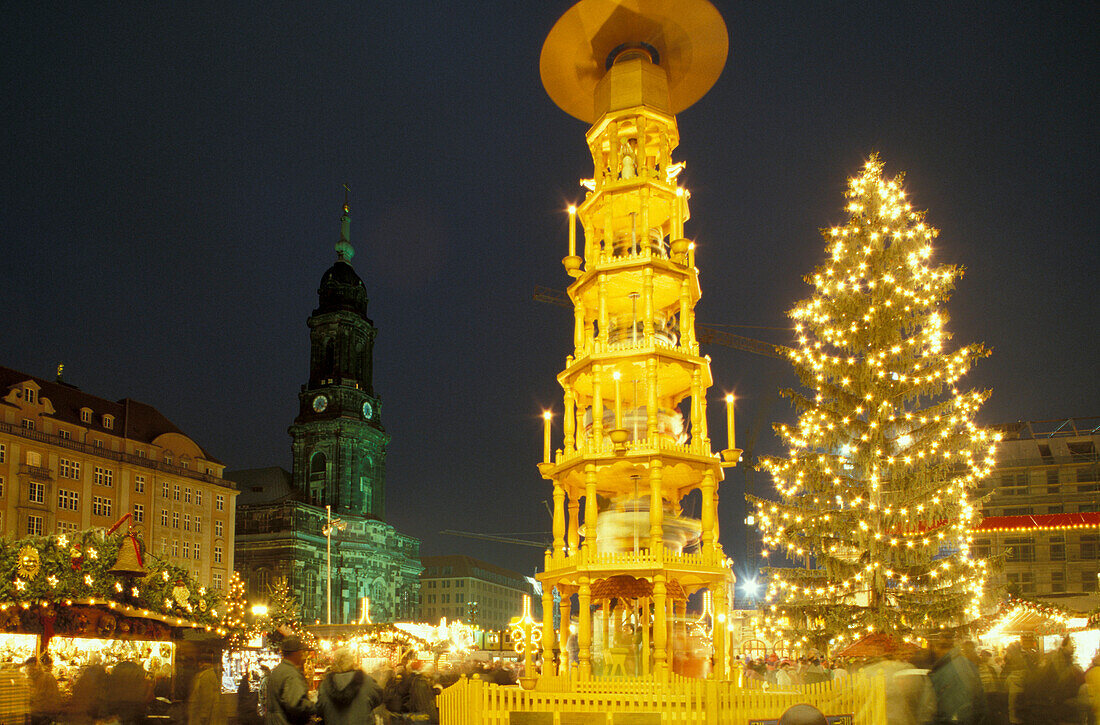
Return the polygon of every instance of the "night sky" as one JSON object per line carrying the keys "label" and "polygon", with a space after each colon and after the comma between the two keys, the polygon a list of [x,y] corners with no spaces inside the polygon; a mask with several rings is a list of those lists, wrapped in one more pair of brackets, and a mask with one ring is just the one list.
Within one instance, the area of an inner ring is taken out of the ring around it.
{"label": "night sky", "polygon": [[[0,364],[49,378],[63,361],[66,380],[105,398],[131,397],[155,406],[230,468],[290,465],[289,426],[308,372],[308,328],[320,276],[334,262],[344,184],[351,188],[353,265],[366,284],[376,327],[375,383],[388,433],[388,520],[423,541],[424,554],[467,553],[531,574],[540,550],[439,535],[442,529],[515,534],[548,531],[549,484],[538,477],[542,408],[554,406],[559,446],[562,393],[554,378],[571,349],[571,313],[531,299],[536,285],[565,289],[566,205],[583,199],[578,179],[593,175],[582,124],[556,108],[542,88],[537,65],[543,39],[571,2],[412,2],[9,3],[0,37],[3,91],[0,224],[4,265]],[[802,279],[825,255],[819,228],[842,223],[845,180],[876,150],[891,174],[904,170],[910,199],[941,232],[933,260],[967,268],[948,309],[954,347],[979,340],[994,350],[963,383],[994,390],[980,423],[1099,415],[1096,202],[1097,9],[1094,3],[719,2],[731,39],[726,71],[706,97],[680,115],[682,182],[692,191],[693,215],[686,232],[697,241],[703,294],[698,321],[751,337],[791,344],[787,311],[810,291]],[[740,442],[761,422],[760,450],[775,450],[770,424],[795,415],[774,390],[793,381],[783,362],[711,345],[714,375],[710,416],[716,447],[724,440],[723,391],[737,392]],[[743,567],[743,473],[734,472],[721,490],[722,543]]]}

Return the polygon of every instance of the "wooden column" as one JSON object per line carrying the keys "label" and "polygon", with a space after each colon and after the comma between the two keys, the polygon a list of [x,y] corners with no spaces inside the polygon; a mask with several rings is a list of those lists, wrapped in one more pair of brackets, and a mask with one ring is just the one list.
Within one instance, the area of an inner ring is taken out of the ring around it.
{"label": "wooden column", "polygon": [[[597,453],[604,451],[603,403],[602,388],[600,381],[601,365],[593,364],[591,369],[593,377],[593,391],[592,408],[593,414],[591,443],[593,451]],[[605,333],[601,332],[601,337]]]}
{"label": "wooden column", "polygon": [[[564,406],[565,408],[563,417],[564,437],[563,444],[564,452],[567,457],[577,449],[576,442],[576,396],[572,384],[566,388],[564,398]],[[569,364],[573,361],[570,359]]]}
{"label": "wooden column", "polygon": [[714,528],[716,519],[715,496],[715,485],[713,471],[707,470],[703,475],[701,490],[702,498],[701,509],[702,547],[704,559],[707,563],[713,563],[715,552],[715,545]]}
{"label": "wooden column", "polygon": [[663,473],[663,463],[659,458],[652,461],[649,469],[650,483],[650,552],[657,562],[664,562],[663,531],[663,495],[662,491]]}
{"label": "wooden column", "polygon": [[580,544],[578,516],[579,518],[579,495],[574,495],[568,499],[568,535],[567,542],[570,555],[577,555]]}
{"label": "wooden column", "polygon": [[[553,587],[549,585],[549,582],[545,582],[543,588],[542,602],[543,612],[543,630],[542,634],[543,654],[543,661],[541,674],[548,675],[553,675],[553,653],[554,639],[553,616],[554,611],[553,594]],[[532,673],[526,673],[529,677]]]}
{"label": "wooden column", "polygon": [[659,445],[658,440],[658,370],[657,359],[649,358],[646,362],[647,415],[647,437],[649,445],[655,447]]}
{"label": "wooden column", "polygon": [[559,648],[560,654],[559,675],[563,675],[567,674],[570,663],[567,649],[570,634],[571,606],[570,596],[563,594],[560,603],[560,616],[561,622],[559,630]]}
{"label": "wooden column", "polygon": [[726,657],[726,634],[728,626],[728,613],[726,589],[723,583],[713,592],[714,614],[713,641],[714,661],[714,677],[718,680],[726,679],[727,668]]}
{"label": "wooden column", "polygon": [[667,620],[666,601],[666,582],[664,573],[658,573],[654,578],[653,594],[654,608],[654,662],[653,666],[655,679],[660,682],[668,682]]}
{"label": "wooden column", "polygon": [[556,556],[564,554],[565,542],[565,494],[564,489],[560,481],[555,480],[553,488],[553,543],[554,551]]}
{"label": "wooden column", "polygon": [[589,463],[585,467],[585,480],[586,484],[585,495],[585,526],[586,530],[584,545],[587,550],[587,559],[589,563],[593,562],[597,554],[597,521],[598,507],[596,487],[597,476],[595,464]]}
{"label": "wooden column", "polygon": [[592,673],[591,660],[592,652],[591,648],[592,642],[592,626],[590,606],[590,584],[587,576],[581,576],[579,580],[578,605],[578,638],[579,660],[578,667],[580,680],[591,680]]}

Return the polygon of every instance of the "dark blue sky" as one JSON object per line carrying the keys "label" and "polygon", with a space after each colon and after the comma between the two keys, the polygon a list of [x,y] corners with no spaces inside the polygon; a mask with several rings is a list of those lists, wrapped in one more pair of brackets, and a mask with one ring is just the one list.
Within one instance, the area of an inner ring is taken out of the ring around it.
{"label": "dark blue sky", "polygon": [[[437,535],[444,528],[489,532],[546,531],[548,487],[537,475],[542,407],[563,408],[555,376],[572,344],[569,312],[531,300],[534,285],[565,287],[566,204],[582,197],[576,180],[592,175],[581,124],[556,108],[541,87],[537,64],[542,41],[570,1],[437,3],[418,1],[384,3],[9,3],[1,35],[0,233],[5,264],[0,364],[48,377],[62,360],[69,381],[105,398],[133,397],[154,405],[232,468],[290,463],[288,427],[308,371],[308,329],[320,276],[333,260],[344,182],[352,189],[354,265],[366,283],[377,328],[375,388],[384,396],[383,421],[393,436],[388,462],[389,519],[423,541],[425,554],[456,550],[529,572],[540,552]],[[682,179],[694,194],[689,236],[696,238],[704,295],[698,319],[733,331],[786,344],[787,310],[809,291],[801,279],[824,255],[817,229],[841,222],[844,182],[873,150],[882,153],[888,172],[905,171],[909,196],[941,231],[934,258],[968,268],[948,309],[956,345],[981,340],[994,350],[967,382],[995,390],[981,422],[1099,415],[1096,196],[1097,9],[1093,3],[935,2],[736,3],[716,1],[730,30],[730,61],[711,93],[680,116]],[[713,346],[712,426],[719,441],[724,424],[718,403],[724,389],[737,390],[742,441],[762,409],[767,422],[794,418],[784,402],[771,406],[775,385],[790,381],[781,363]],[[740,473],[722,488],[723,544],[735,556],[743,546]],[[775,446],[765,425],[760,445]]]}

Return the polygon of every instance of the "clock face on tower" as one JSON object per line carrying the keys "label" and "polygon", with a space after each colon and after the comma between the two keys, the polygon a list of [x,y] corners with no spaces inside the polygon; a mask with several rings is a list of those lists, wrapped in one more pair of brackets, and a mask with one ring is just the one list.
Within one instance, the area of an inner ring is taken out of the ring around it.
{"label": "clock face on tower", "polygon": [[372,403],[369,401],[365,401],[362,406],[362,411],[364,418],[368,419],[372,418],[374,410]]}
{"label": "clock face on tower", "polygon": [[326,409],[328,404],[328,400],[326,396],[322,395],[317,395],[312,402],[312,407],[315,412],[320,413]]}

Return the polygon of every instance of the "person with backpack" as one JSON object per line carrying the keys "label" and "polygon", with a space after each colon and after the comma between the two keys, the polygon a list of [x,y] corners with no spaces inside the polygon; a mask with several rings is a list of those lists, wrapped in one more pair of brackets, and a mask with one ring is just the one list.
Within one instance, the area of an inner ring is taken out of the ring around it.
{"label": "person with backpack", "polygon": [[382,702],[382,691],[371,677],[363,672],[350,649],[342,648],[335,653],[332,670],[326,675],[319,686],[316,711],[325,725],[348,725],[373,722],[373,710]]}

